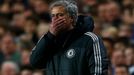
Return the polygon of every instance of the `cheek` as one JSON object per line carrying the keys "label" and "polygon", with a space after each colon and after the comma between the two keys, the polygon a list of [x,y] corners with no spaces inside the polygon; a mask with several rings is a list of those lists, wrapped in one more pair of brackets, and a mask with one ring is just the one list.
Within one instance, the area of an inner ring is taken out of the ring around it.
{"label": "cheek", "polygon": [[67,20],[66,18],[65,23],[68,24],[69,22],[68,18]]}
{"label": "cheek", "polygon": [[66,20],[65,23],[68,28],[71,24],[71,21],[70,20]]}
{"label": "cheek", "polygon": [[71,24],[72,23],[70,18],[66,18],[66,20],[67,24]]}

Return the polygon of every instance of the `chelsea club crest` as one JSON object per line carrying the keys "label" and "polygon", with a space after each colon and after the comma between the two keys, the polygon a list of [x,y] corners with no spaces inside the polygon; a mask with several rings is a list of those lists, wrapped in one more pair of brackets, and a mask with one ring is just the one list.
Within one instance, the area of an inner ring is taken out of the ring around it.
{"label": "chelsea club crest", "polygon": [[69,49],[66,54],[67,57],[69,58],[73,58],[75,55],[75,50],[73,49]]}

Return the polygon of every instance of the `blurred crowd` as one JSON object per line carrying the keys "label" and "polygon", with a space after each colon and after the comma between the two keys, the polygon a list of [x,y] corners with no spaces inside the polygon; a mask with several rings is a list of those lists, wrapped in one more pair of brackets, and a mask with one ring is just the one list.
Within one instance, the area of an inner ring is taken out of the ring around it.
{"label": "blurred crowd", "polygon": [[[56,0],[0,0],[0,75],[43,75],[43,74],[45,70],[41,70],[35,69],[30,66],[29,61],[30,53],[32,49],[36,44],[41,36],[45,34],[48,30],[51,22],[51,17],[49,13],[49,6],[51,2]],[[94,33],[102,37],[105,47],[106,47],[109,60],[109,71],[108,69],[109,74],[107,75],[134,75],[134,0],[74,0],[77,2],[79,10],[79,14],[83,14],[85,15],[92,16],[94,20],[95,24],[95,26]]]}

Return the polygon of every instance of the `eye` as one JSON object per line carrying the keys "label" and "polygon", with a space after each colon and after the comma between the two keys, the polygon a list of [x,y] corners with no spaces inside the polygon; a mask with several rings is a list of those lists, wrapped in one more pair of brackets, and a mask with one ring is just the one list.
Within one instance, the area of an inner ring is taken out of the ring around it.
{"label": "eye", "polygon": [[51,13],[51,17],[54,17],[56,15],[52,14]]}
{"label": "eye", "polygon": [[57,15],[61,17],[65,15],[63,13],[59,13],[59,14]]}

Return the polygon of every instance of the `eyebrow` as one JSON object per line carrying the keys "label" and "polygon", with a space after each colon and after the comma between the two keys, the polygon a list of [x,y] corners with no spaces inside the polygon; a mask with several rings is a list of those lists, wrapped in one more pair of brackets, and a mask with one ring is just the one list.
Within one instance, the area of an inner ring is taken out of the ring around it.
{"label": "eyebrow", "polygon": [[51,16],[62,16],[66,14],[64,13],[58,13],[54,14],[51,14]]}

